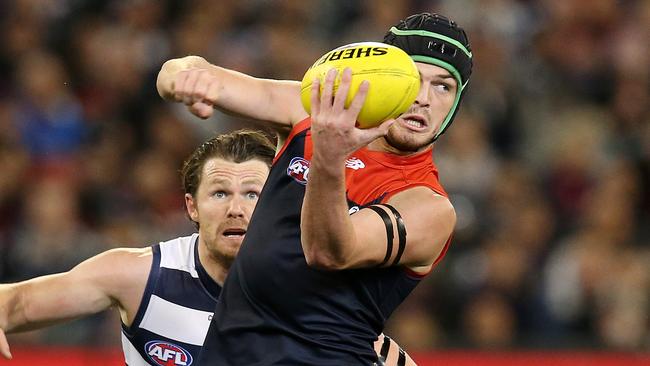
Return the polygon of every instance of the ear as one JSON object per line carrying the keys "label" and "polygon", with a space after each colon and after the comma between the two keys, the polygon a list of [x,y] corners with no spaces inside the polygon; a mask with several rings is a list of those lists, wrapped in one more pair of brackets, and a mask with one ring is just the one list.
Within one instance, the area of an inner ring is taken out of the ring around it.
{"label": "ear", "polygon": [[192,195],[188,193],[186,193],[184,197],[185,198],[185,202],[186,208],[188,215],[192,221],[197,222],[198,222],[199,216],[197,204],[194,199]]}

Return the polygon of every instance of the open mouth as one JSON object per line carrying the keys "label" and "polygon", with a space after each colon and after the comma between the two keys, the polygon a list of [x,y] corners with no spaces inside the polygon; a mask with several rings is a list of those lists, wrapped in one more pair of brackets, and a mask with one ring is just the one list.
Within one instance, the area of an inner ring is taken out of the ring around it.
{"label": "open mouth", "polygon": [[246,230],[244,229],[227,229],[223,232],[223,236],[224,236],[228,238],[240,238],[246,235]]}
{"label": "open mouth", "polygon": [[426,120],[421,115],[413,114],[408,114],[410,115],[403,116],[402,119],[403,120],[405,125],[411,129],[414,130],[418,130],[418,131],[423,129],[427,127]]}

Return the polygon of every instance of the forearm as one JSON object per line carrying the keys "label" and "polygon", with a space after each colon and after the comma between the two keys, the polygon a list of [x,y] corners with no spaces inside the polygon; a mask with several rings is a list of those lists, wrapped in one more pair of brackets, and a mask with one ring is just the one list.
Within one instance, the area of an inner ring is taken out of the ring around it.
{"label": "forearm", "polygon": [[291,127],[295,123],[307,117],[300,101],[300,83],[292,80],[279,80],[258,78],[236,71],[210,65],[209,69],[212,74],[218,77],[220,81],[214,107],[225,113],[259,121],[265,123],[270,123],[273,128],[279,131]]}
{"label": "forearm", "polygon": [[55,274],[41,277],[14,284],[8,285],[6,292],[3,290],[0,296],[2,304],[2,316],[4,323],[2,327],[6,332],[16,332],[36,329],[95,313],[110,307],[112,303],[110,299],[104,296],[98,296],[91,290],[81,284],[77,284],[66,279],[66,274]]}
{"label": "forearm", "polygon": [[308,182],[301,215],[302,247],[308,263],[315,267],[330,269],[338,269],[345,268],[354,250],[356,239],[354,229],[350,220],[345,192],[345,181],[344,160],[337,161],[322,159],[315,156],[311,162]]}
{"label": "forearm", "polygon": [[[254,77],[240,72],[224,68],[211,64],[201,57],[197,56],[189,56],[170,60],[164,63],[158,75],[157,84],[158,92],[162,98],[168,101],[185,102],[189,107],[197,103],[217,109],[225,113],[274,124],[276,129],[285,129],[307,116],[300,102],[300,83],[296,81],[266,79]],[[202,119],[208,116],[199,113]]]}
{"label": "forearm", "polygon": [[2,303],[1,307],[2,318],[0,322],[0,328],[7,333],[26,331],[41,328],[65,319],[61,313],[57,313],[58,306],[53,303],[49,311],[44,311],[37,312],[29,308],[30,301],[34,301],[29,295],[32,285],[31,281],[26,281],[20,283],[7,285],[1,291],[0,298],[2,298]]}

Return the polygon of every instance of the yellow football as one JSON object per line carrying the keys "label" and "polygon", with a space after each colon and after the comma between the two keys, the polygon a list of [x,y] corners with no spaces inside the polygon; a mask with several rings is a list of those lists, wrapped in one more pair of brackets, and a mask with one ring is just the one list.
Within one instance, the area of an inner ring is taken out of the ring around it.
{"label": "yellow football", "polygon": [[346,103],[347,108],[363,80],[368,80],[370,84],[368,93],[364,104],[357,119],[357,126],[361,128],[368,128],[376,126],[389,119],[394,118],[405,112],[412,104],[417,96],[420,86],[420,78],[418,70],[414,62],[407,53],[395,46],[377,42],[363,42],[345,45],[328,52],[318,59],[306,72],[301,82],[301,102],[307,113],[311,113],[310,99],[311,95],[311,86],[314,79],[320,79],[321,92],[325,76],[330,69],[335,68],[339,72],[334,86],[335,90],[340,82],[340,75],[347,66],[352,72],[352,80]]}

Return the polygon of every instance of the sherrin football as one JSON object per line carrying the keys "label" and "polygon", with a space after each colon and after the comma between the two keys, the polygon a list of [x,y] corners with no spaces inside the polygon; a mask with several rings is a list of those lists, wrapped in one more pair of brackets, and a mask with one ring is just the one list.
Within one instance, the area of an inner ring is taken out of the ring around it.
{"label": "sherrin football", "polygon": [[420,85],[420,78],[418,70],[414,62],[407,53],[395,46],[377,42],[363,42],[345,45],[328,52],[318,59],[306,72],[301,82],[301,102],[307,112],[311,113],[310,96],[313,79],[320,78],[321,92],[327,72],[334,67],[339,71],[334,86],[335,91],[340,82],[340,75],[347,66],[352,72],[352,80],[346,103],[347,108],[363,80],[370,82],[368,94],[357,120],[357,126],[361,128],[368,128],[377,126],[384,121],[398,116],[406,111],[416,99]]}

